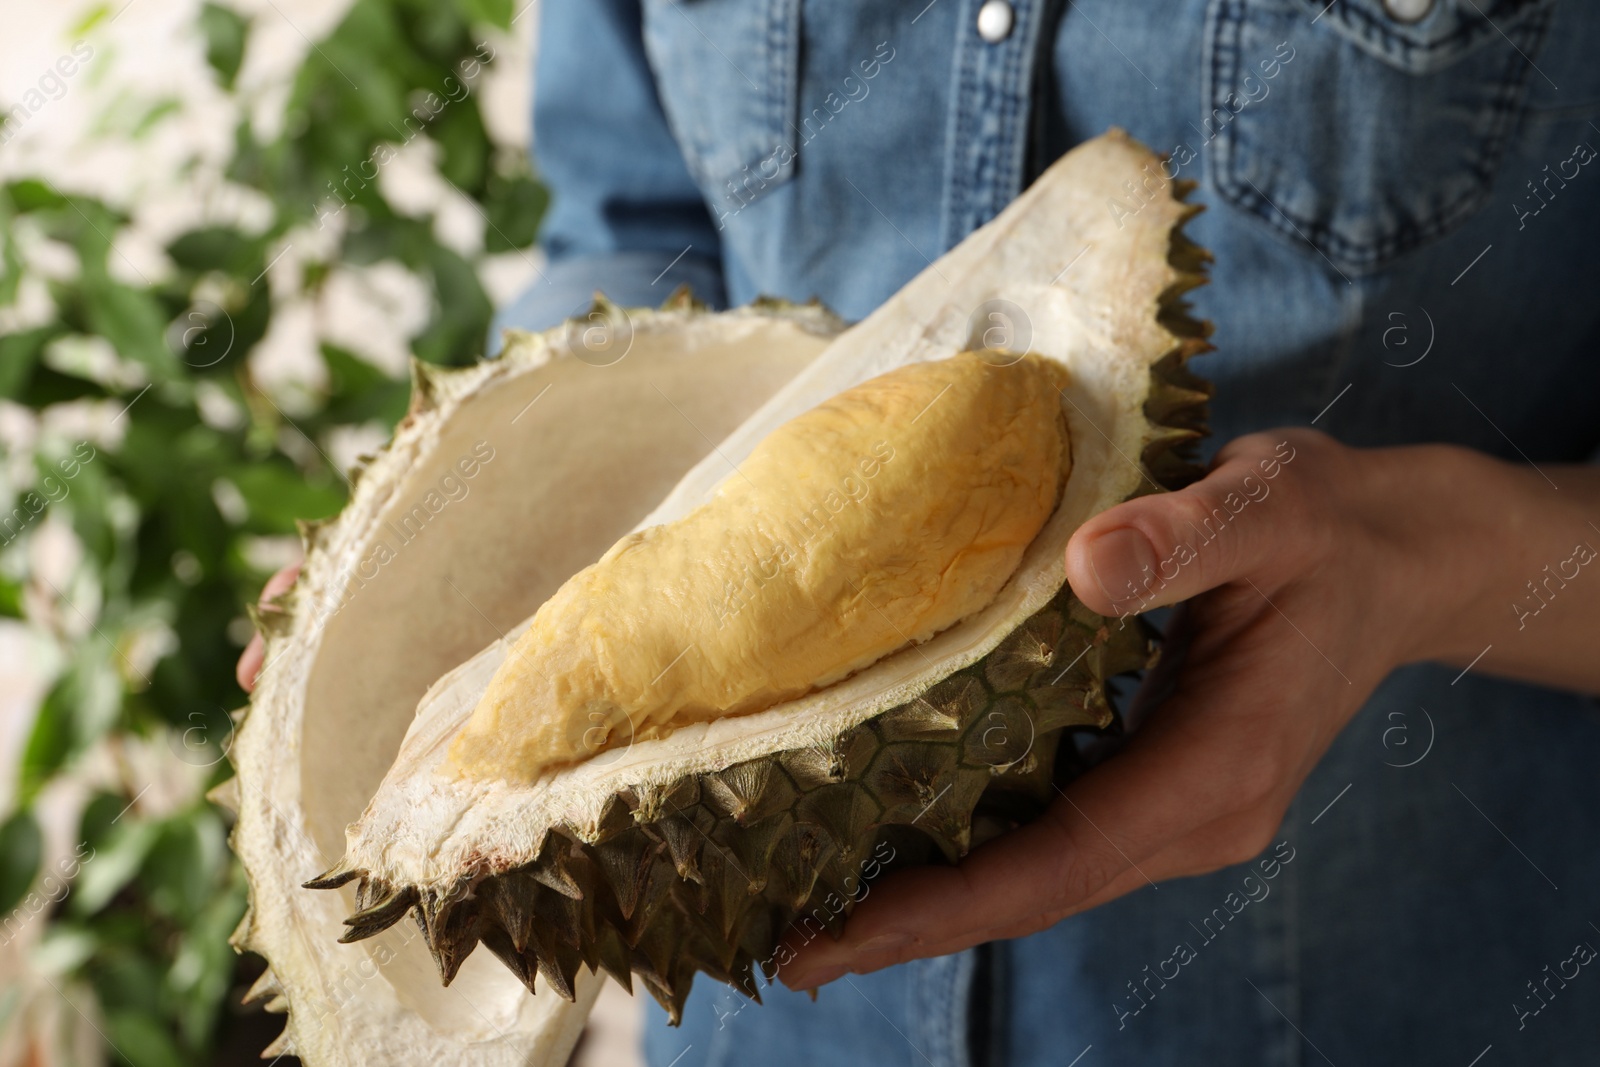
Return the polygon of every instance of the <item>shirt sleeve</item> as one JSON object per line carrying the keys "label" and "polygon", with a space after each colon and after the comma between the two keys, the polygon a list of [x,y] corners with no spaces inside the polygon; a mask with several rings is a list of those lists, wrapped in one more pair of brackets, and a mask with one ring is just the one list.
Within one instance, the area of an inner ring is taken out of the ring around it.
{"label": "shirt sleeve", "polygon": [[656,306],[685,282],[699,299],[717,308],[725,303],[719,236],[664,116],[644,51],[639,0],[542,0],[535,79],[533,122],[537,166],[552,196],[539,239],[548,261],[532,285],[497,315],[489,343],[491,354],[499,349],[502,328],[545,329],[586,308],[596,289],[623,306]]}

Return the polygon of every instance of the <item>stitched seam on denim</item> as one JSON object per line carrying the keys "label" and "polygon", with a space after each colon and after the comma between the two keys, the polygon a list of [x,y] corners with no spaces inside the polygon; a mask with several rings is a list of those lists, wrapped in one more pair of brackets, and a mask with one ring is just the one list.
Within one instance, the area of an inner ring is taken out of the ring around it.
{"label": "stitched seam on denim", "polygon": [[[1488,107],[1489,115],[1468,166],[1479,185],[1439,208],[1416,228],[1391,232],[1375,241],[1357,242],[1336,231],[1331,224],[1312,220],[1272,202],[1240,180],[1234,171],[1234,120],[1216,138],[1227,145],[1226,151],[1219,150],[1214,175],[1218,191],[1239,207],[1260,218],[1284,236],[1309,242],[1313,247],[1351,269],[1363,271],[1377,268],[1447,233],[1486,203],[1509,135],[1515,124],[1532,67],[1520,54],[1538,46],[1549,23],[1549,9],[1531,15],[1512,29],[1517,47],[1508,49],[1507,70],[1497,81]],[[1212,44],[1213,77],[1225,51],[1214,37]],[[1236,34],[1242,29],[1243,18],[1232,20]],[[1211,104],[1215,105],[1215,86],[1211,86]],[[1231,50],[1237,59],[1237,36]],[[1240,15],[1245,15],[1244,4],[1237,5]],[[1280,166],[1273,173],[1284,173]]]}
{"label": "stitched seam on denim", "polygon": [[1012,42],[1016,36],[1015,23],[1020,22],[1020,14],[1014,14],[1014,31],[1004,44],[991,45],[989,84],[995,119],[987,153],[988,179],[981,205],[976,205],[968,224],[975,229],[995,213],[1002,198],[1005,185],[1011,125],[1015,111],[1011,82],[1015,52]]}
{"label": "stitched seam on denim", "polygon": [[[801,0],[773,0],[774,13],[768,30],[769,68],[772,72],[772,83],[768,88],[768,132],[777,130],[779,139],[787,136],[798,108],[799,97],[798,76],[798,51],[801,43],[799,21]],[[788,159],[769,181],[778,182],[791,174],[797,162],[798,149],[796,145]],[[769,151],[777,152],[780,145],[774,144]]]}
{"label": "stitched seam on denim", "polygon": [[[1542,4],[1547,13],[1552,0],[1527,0],[1508,12],[1487,12],[1481,17],[1462,16],[1454,32],[1436,40],[1424,42],[1409,37],[1390,20],[1356,4],[1338,3],[1327,13],[1361,39],[1409,64],[1415,55],[1427,58],[1456,51],[1464,55],[1474,47],[1477,42],[1495,34],[1495,27],[1488,21],[1499,13],[1514,19],[1530,18]],[[1321,11],[1325,5],[1321,0],[1301,0],[1302,6]]]}
{"label": "stitched seam on denim", "polygon": [[1002,156],[1003,164],[996,187],[995,215],[1020,193],[1027,149],[1033,75],[1038,53],[1042,2],[1015,2],[1017,26],[1014,35],[1016,44],[1010,57],[1007,87],[1012,106],[1009,118],[1002,128],[1002,134],[1009,142]]}
{"label": "stitched seam on denim", "polygon": [[783,75],[781,58],[782,10],[787,0],[762,0],[766,15],[760,38],[762,53],[762,69],[757,75],[759,90],[756,97],[758,122],[764,133],[772,126],[776,110],[774,99]]}
{"label": "stitched seam on denim", "polygon": [[[968,125],[959,147],[963,196],[954,215],[953,244],[995,216],[1018,191],[1015,187],[1016,162],[1012,159],[1020,143],[1016,131],[1017,114],[1027,101],[1020,99],[1016,84],[1019,52],[1025,34],[1019,31],[1028,12],[1020,2],[1013,8],[1014,30],[1005,42],[991,44],[978,38],[972,29],[965,32],[972,60],[967,69],[972,79],[964,88],[962,114]],[[992,120],[993,130],[985,129],[985,112]],[[976,13],[967,22],[976,27]]]}
{"label": "stitched seam on denim", "polygon": [[991,45],[991,84],[995,99],[996,120],[990,157],[992,165],[991,178],[982,212],[974,215],[972,221],[975,226],[983,222],[983,216],[992,217],[1004,195],[1008,182],[1009,158],[1012,141],[1012,125],[1016,111],[1014,85],[1017,45],[1025,14],[1020,3],[1013,3],[1013,29],[1004,43]]}
{"label": "stitched seam on denim", "polygon": [[984,127],[984,116],[995,111],[994,46],[979,37],[973,37],[973,92],[970,97],[971,105],[964,113],[972,125],[962,153],[962,171],[966,179],[966,197],[963,201],[957,241],[974,231],[979,217],[994,193],[994,178],[983,171],[992,156],[992,143]]}
{"label": "stitched seam on denim", "polygon": [[958,106],[961,114],[962,134],[958,147],[958,202],[954,217],[956,229],[952,234],[952,244],[957,243],[968,234],[972,199],[977,195],[979,184],[972,172],[972,159],[974,154],[982,151],[978,143],[981,133],[981,123],[977,121],[982,102],[983,89],[981,43],[971,28],[964,28],[962,34],[965,63],[962,71],[963,83]]}
{"label": "stitched seam on denim", "polygon": [[950,169],[945,217],[942,221],[943,250],[953,246],[966,236],[973,187],[969,177],[974,135],[971,125],[972,109],[978,98],[977,73],[975,69],[980,54],[974,45],[980,44],[975,31],[976,17],[972,1],[962,6],[957,29],[957,92],[952,102],[951,138],[947,153]]}
{"label": "stitched seam on denim", "polygon": [[999,67],[992,79],[997,101],[997,126],[993,148],[989,155],[993,168],[986,204],[981,213],[975,211],[970,221],[974,229],[996,216],[1020,192],[1027,147],[1028,121],[1031,103],[1032,72],[1037,61],[1038,37],[1041,15],[1039,4],[1013,0],[1014,27],[1006,42],[990,47],[1001,50]]}
{"label": "stitched seam on denim", "polygon": [[1014,81],[1016,74],[1018,51],[1017,44],[1025,15],[1021,3],[1013,3],[1013,31],[1005,42],[991,47],[999,50],[991,82],[996,98],[996,122],[990,159],[992,163],[991,178],[983,211],[972,219],[975,228],[998,212],[999,205],[1010,199],[1006,193],[1010,183],[1010,161],[1015,142],[1014,123],[1018,108]]}
{"label": "stitched seam on denim", "polygon": [[[1433,219],[1408,239],[1393,238],[1379,243],[1375,252],[1376,262],[1385,262],[1438,238],[1482,207],[1488,200],[1492,189],[1493,179],[1518,113],[1517,104],[1531,74],[1531,65],[1514,49],[1508,49],[1505,72],[1496,82],[1496,97],[1491,103],[1491,120],[1486,126],[1471,166],[1479,182],[1477,188],[1435,212]],[[1536,46],[1550,20],[1547,11],[1512,30],[1524,38],[1517,46],[1524,51]],[[1341,244],[1353,244],[1330,233],[1329,237]],[[1351,257],[1351,262],[1364,267],[1368,264]]]}
{"label": "stitched seam on denim", "polygon": [[[1201,122],[1208,121],[1213,112],[1212,104],[1217,94],[1217,87],[1222,83],[1219,68],[1229,58],[1236,64],[1239,47],[1238,37],[1243,25],[1243,11],[1234,14],[1232,0],[1213,0],[1208,9],[1205,41],[1210,45],[1209,62],[1203,63],[1201,111],[1204,117]],[[1196,150],[1205,154],[1208,145],[1214,145],[1207,166],[1213,187],[1222,196],[1237,203],[1228,183],[1232,172],[1232,138],[1220,132],[1209,141],[1202,139]],[[1224,33],[1230,26],[1235,33],[1232,42],[1224,43]]]}
{"label": "stitched seam on denim", "polygon": [[962,122],[962,109],[959,90],[963,83],[963,71],[966,61],[965,48],[959,29],[962,15],[958,10],[957,38],[952,52],[949,84],[958,88],[957,92],[945,98],[947,110],[946,123],[946,143],[942,158],[944,177],[941,187],[938,252],[942,252],[953,244],[958,196],[957,184],[960,179],[961,168],[958,159]]}

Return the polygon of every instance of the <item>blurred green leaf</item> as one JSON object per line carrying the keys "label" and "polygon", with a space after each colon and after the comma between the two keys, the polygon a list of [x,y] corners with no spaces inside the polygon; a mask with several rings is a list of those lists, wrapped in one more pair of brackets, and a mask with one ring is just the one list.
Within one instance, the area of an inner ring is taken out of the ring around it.
{"label": "blurred green leaf", "polygon": [[[0,243],[0,306],[11,306],[17,303],[24,276],[24,264],[16,241],[8,240]],[[4,204],[0,202],[0,224],[10,223]],[[0,130],[4,129],[5,118],[0,114]]]}
{"label": "blurred green leaf", "polygon": [[382,370],[366,360],[336,345],[325,343],[321,347],[330,374],[329,395],[336,397],[348,397],[387,387],[396,381]]}
{"label": "blurred green leaf", "polygon": [[262,463],[233,469],[227,477],[242,495],[249,508],[253,527],[270,532],[290,533],[294,531],[296,520],[312,520],[331,516],[342,506],[345,496],[343,484],[329,480],[317,485],[307,481],[302,473],[285,465]]}
{"label": "blurred green leaf", "polygon": [[23,809],[15,812],[0,825],[0,912],[9,922],[13,911],[26,897],[39,871],[43,852],[42,834],[31,810]]}
{"label": "blurred green leaf", "polygon": [[91,857],[84,862],[70,899],[71,912],[80,916],[93,914],[105,907],[108,902],[137,876],[150,850],[161,834],[161,824],[141,821],[126,811],[109,830]]}
{"label": "blurred green leaf", "polygon": [[79,835],[81,842],[79,859],[94,855],[103,848],[129,805],[129,798],[116,793],[101,792],[87,803],[81,816]]}
{"label": "blurred green leaf", "polygon": [[23,179],[6,185],[7,195],[18,211],[26,213],[50,209],[61,209],[68,206],[69,201],[46,182],[35,179]]}
{"label": "blurred green leaf", "polygon": [[217,271],[245,277],[258,273],[264,265],[262,258],[263,242],[258,238],[251,238],[235,228],[223,226],[205,226],[182,234],[167,246],[168,255],[181,267],[198,272]]}
{"label": "blurred green leaf", "polygon": [[107,3],[100,3],[94,5],[87,10],[73,26],[70,32],[71,37],[80,38],[87,34],[104,20],[111,12],[111,5]]}
{"label": "blurred green leaf", "polygon": [[30,801],[48,778],[113,725],[120,707],[122,690],[119,674],[106,658],[111,651],[102,640],[85,642],[75,651],[66,671],[56,682],[41,705],[24,754],[21,781],[23,799]]}
{"label": "blurred green leaf", "polygon": [[129,132],[131,138],[137,140],[144,137],[164,119],[182,110],[182,102],[174,98],[166,98],[154,102],[134,122]]}
{"label": "blurred green leaf", "polygon": [[335,345],[323,344],[322,350],[329,372],[329,390],[328,417],[337,423],[363,423],[375,420],[391,427],[403,415],[409,402],[410,384],[405,380],[392,378],[381,370],[357,356]]}
{"label": "blurred green leaf", "polygon": [[488,220],[485,234],[486,252],[499,253],[526,248],[533,243],[539,224],[548,205],[548,193],[529,173],[518,173],[510,176],[491,175],[487,184],[484,205]]}
{"label": "blurred green leaf", "polygon": [[0,336],[0,396],[10,399],[19,399],[28,383],[45,345],[61,332],[58,326],[51,324],[24,331]]}
{"label": "blurred green leaf", "polygon": [[17,400],[35,409],[86,398],[98,399],[104,396],[104,390],[98,384],[77,376],[67,375],[41,364],[35,364],[18,391]]}
{"label": "blurred green leaf", "polygon": [[164,381],[178,376],[181,369],[176,357],[167,346],[165,339],[167,318],[157,300],[147,292],[86,272],[84,279],[86,322],[91,330],[109,340],[121,356],[143,365],[155,381]]}
{"label": "blurred green leaf", "polygon": [[30,801],[50,778],[66,763],[72,747],[72,725],[68,714],[50,709],[47,701],[36,718],[23,754],[20,778],[20,791],[23,798]]}
{"label": "blurred green leaf", "polygon": [[[508,29],[514,14],[512,0],[459,0],[461,9],[469,19],[484,22],[503,29]],[[524,4],[528,1],[522,0]]]}
{"label": "blurred green leaf", "polygon": [[120,1058],[132,1067],[190,1067],[190,1062],[170,1035],[146,1014],[130,1011],[110,1013],[106,1019],[108,1041]]}
{"label": "blurred green leaf", "polygon": [[182,939],[169,974],[169,985],[183,997],[179,1019],[180,1029],[188,1043],[198,1046],[204,1042],[215,1024],[219,1007],[229,994],[236,958],[227,939],[242,917],[246,906],[246,890],[242,876],[235,867],[226,885],[214,893],[204,909],[197,914]]}
{"label": "blurred green leaf", "polygon": [[17,618],[23,618],[23,587],[20,583],[0,574],[0,617]]}
{"label": "blurred green leaf", "polygon": [[482,198],[488,168],[489,146],[479,110],[461,103],[447,103],[429,127],[429,136],[440,146],[439,163],[441,175],[459,190],[471,197]]}
{"label": "blurred green leaf", "polygon": [[33,966],[50,975],[62,975],[75,970],[92,957],[98,946],[98,941],[92,932],[84,928],[57,923],[50,927],[32,953],[31,960]]}
{"label": "blurred green leaf", "polygon": [[78,471],[70,483],[71,492],[64,504],[71,517],[73,529],[81,541],[86,552],[95,560],[105,564],[115,559],[118,551],[118,535],[111,522],[112,500],[118,496],[113,473],[104,455],[94,452],[86,452],[90,459],[79,464]]}
{"label": "blurred green leaf", "polygon": [[[88,288],[97,280],[104,280],[113,245],[113,236],[125,220],[120,214],[102,202],[79,196],[63,196],[60,209],[49,212],[46,229],[51,235],[72,244],[79,256],[82,275],[79,281],[80,288]],[[73,314],[69,312],[68,319],[74,319]]]}
{"label": "blurred green leaf", "polygon": [[200,28],[206,40],[206,57],[209,64],[217,74],[219,82],[224,89],[232,89],[243,58],[249,27],[245,19],[232,9],[213,3],[205,3],[199,12]]}
{"label": "blurred green leaf", "polygon": [[436,246],[428,250],[427,259],[432,271],[438,296],[434,320],[413,340],[413,350],[423,360],[446,365],[465,365],[482,356],[488,326],[493,308],[473,266],[453,250]]}
{"label": "blurred green leaf", "polygon": [[198,914],[215,893],[215,886],[226,860],[225,832],[219,819],[210,808],[198,807],[189,812],[175,816],[166,822],[148,854],[140,873],[140,883],[152,906],[173,920],[184,921]]}

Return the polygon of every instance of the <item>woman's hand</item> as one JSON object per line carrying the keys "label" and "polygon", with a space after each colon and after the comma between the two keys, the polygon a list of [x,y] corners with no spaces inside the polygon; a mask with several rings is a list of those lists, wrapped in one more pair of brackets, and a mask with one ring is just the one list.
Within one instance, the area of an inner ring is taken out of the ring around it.
{"label": "woman's hand", "polygon": [[[1120,615],[1187,600],[1176,616],[1167,647],[1187,646],[1181,665],[1154,673],[1134,702],[1137,718],[1159,690],[1168,692],[1119,754],[1071,785],[1039,819],[978,849],[958,865],[900,872],[869,888],[839,940],[790,941],[798,955],[780,970],[785,984],[800,989],[912,959],[955,952],[985,941],[1027,935],[1145,885],[1246,861],[1268,846],[1298,788],[1334,738],[1393,667],[1434,658],[1467,666],[1489,642],[1506,651],[1486,657],[1480,667],[1600,688],[1592,654],[1581,650],[1600,629],[1600,563],[1586,577],[1591,586],[1574,619],[1540,619],[1540,640],[1516,642],[1513,600],[1545,561],[1568,560],[1585,530],[1583,511],[1600,513],[1600,481],[1572,467],[1560,472],[1584,493],[1556,494],[1533,472],[1444,445],[1364,451],[1342,446],[1320,433],[1295,429],[1242,437],[1223,448],[1207,478],[1179,492],[1135,498],[1096,517],[1079,529],[1066,550],[1066,574],[1075,594],[1097,613]],[[1581,638],[1562,646],[1558,628],[1574,624]],[[1534,530],[1531,517],[1549,519],[1546,530]],[[1600,546],[1599,526],[1586,532]]]}
{"label": "woman's hand", "polygon": [[[252,692],[262,670],[265,652],[264,640],[258,632],[252,638],[242,653],[236,666],[236,677],[239,684],[246,693]],[[278,611],[275,600],[293,586],[299,574],[300,564],[296,563],[286,567],[275,573],[265,584],[259,597],[258,606],[262,612]]]}

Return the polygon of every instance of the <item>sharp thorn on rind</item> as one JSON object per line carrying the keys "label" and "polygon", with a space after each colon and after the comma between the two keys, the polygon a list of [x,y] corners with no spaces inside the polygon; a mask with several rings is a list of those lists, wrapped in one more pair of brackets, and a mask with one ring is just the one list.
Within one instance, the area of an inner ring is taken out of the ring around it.
{"label": "sharp thorn on rind", "polygon": [[282,1033],[261,1052],[260,1058],[266,1060],[276,1060],[296,1053],[296,1049],[289,1032],[287,1025]]}
{"label": "sharp thorn on rind", "polygon": [[242,997],[240,1003],[246,1005],[282,994],[283,990],[275,975],[269,968],[261,974]]}
{"label": "sharp thorn on rind", "polygon": [[354,865],[346,858],[339,861],[336,865],[317,877],[302,883],[302,888],[318,890],[336,889],[366,874],[365,870]]}
{"label": "sharp thorn on rind", "polygon": [[340,941],[359,940],[388,928],[398,922],[419,899],[418,889],[408,886],[393,891],[376,902],[344,920],[345,925],[351,928]]}

